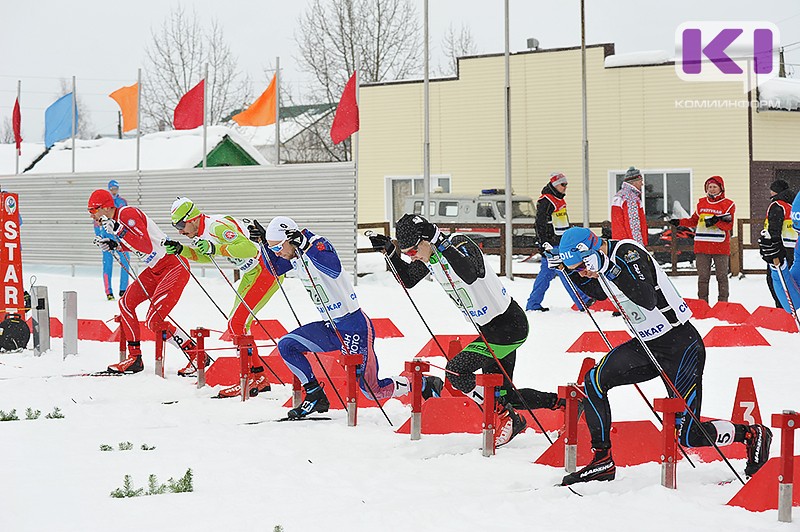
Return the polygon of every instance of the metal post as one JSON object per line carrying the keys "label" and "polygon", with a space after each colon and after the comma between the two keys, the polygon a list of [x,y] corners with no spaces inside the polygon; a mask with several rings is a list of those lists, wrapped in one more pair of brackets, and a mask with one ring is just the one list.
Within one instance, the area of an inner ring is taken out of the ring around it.
{"label": "metal post", "polygon": [[77,329],[78,325],[77,310],[77,291],[65,291],[63,294],[63,353],[62,358],[65,359],[67,355],[78,355],[78,333]]}
{"label": "metal post", "polygon": [[281,79],[280,72],[280,56],[276,57],[275,82],[275,138],[276,158],[275,165],[280,166],[280,89],[280,83]]}
{"label": "metal post", "polygon": [[778,521],[783,522],[792,522],[794,450],[794,432],[800,424],[800,416],[797,412],[790,410],[785,410],[780,414],[772,414],[772,428],[779,428],[781,432],[781,450],[778,474]]}
{"label": "metal post", "polygon": [[252,335],[236,335],[233,340],[239,348],[240,368],[240,378],[241,398],[242,402],[246,401],[249,397],[249,390],[247,386],[248,379],[252,366],[252,356],[254,343]]}
{"label": "metal post", "polygon": [[580,4],[581,18],[581,76],[582,102],[582,145],[583,167],[583,226],[588,228],[590,223],[589,192],[589,151],[587,117],[586,55],[585,24],[585,19],[584,0],[581,0]]}
{"label": "metal post", "polygon": [[295,408],[299,407],[301,405],[303,398],[303,389],[301,384],[298,378],[293,374],[292,387],[292,407]]}
{"label": "metal post", "polygon": [[165,378],[164,365],[164,346],[167,334],[166,331],[159,331],[156,336],[155,347],[155,375]]}
{"label": "metal post", "polygon": [[203,328],[195,328],[190,331],[191,336],[194,340],[196,345],[196,351],[195,363],[197,366],[197,388],[199,389],[205,386],[206,382],[205,372],[206,362],[206,355],[204,342],[205,338],[210,336],[210,330]]}
{"label": "metal post", "polygon": [[31,286],[33,335],[34,337],[34,355],[39,356],[50,349],[50,321],[48,292],[46,286]]}
{"label": "metal post", "polygon": [[341,356],[340,360],[345,367],[347,376],[347,389],[346,406],[348,422],[348,426],[357,426],[357,380],[356,369],[363,361],[363,356],[359,354],[349,354]]}
{"label": "metal post", "polygon": [[676,426],[676,414],[685,410],[685,404],[681,398],[657,398],[653,401],[655,410],[663,413],[662,430],[663,444],[661,458],[661,485],[670,489],[677,489],[677,481],[676,477],[677,463],[677,444],[675,428]]}
{"label": "metal post", "polygon": [[424,121],[423,128],[424,132],[423,149],[423,204],[421,212],[423,216],[430,217],[433,213],[428,212],[430,200],[430,130],[429,103],[429,37],[428,0],[424,0],[424,52],[423,109]]}
{"label": "metal post", "polygon": [[565,430],[564,434],[565,450],[565,472],[570,473],[577,471],[577,443],[578,421],[578,399],[581,388],[575,383],[568,383],[568,386],[558,386],[558,397],[565,399],[566,404],[565,413]]}
{"label": "metal post", "polygon": [[495,389],[503,384],[503,374],[487,373],[477,375],[476,380],[477,384],[484,387],[484,392],[485,396],[483,406],[484,419],[482,423],[482,455],[485,457],[492,457],[495,453],[495,432],[496,428],[494,424],[495,414]]}
{"label": "metal post", "polygon": [[505,266],[505,275],[508,280],[513,280],[513,207],[512,194],[513,196],[511,161],[511,138],[510,81],[510,59],[509,30],[509,1],[505,0],[504,4],[505,18],[504,26],[505,46],[504,58],[505,70],[504,104],[505,184],[505,253],[503,259]]}
{"label": "metal post", "polygon": [[118,323],[119,347],[119,363],[123,362],[127,357],[127,342],[125,333],[124,329],[122,325],[122,319],[121,315],[117,315],[113,318],[115,322]]}
{"label": "metal post", "polygon": [[411,389],[411,424],[410,433],[412,441],[421,440],[421,417],[423,377],[422,373],[430,370],[430,364],[418,359],[414,359],[413,361],[405,363],[405,371],[412,374]]}

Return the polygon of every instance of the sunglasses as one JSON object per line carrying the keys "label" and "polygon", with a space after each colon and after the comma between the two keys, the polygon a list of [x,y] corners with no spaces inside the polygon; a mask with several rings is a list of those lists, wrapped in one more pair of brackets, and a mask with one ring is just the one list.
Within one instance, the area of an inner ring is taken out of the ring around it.
{"label": "sunglasses", "polygon": [[101,207],[89,207],[87,211],[91,214],[96,214]]}
{"label": "sunglasses", "polygon": [[184,220],[180,220],[180,221],[172,223],[173,227],[180,231],[185,229],[186,225],[186,221]]}
{"label": "sunglasses", "polygon": [[282,249],[283,245],[286,241],[286,238],[279,243],[278,244],[269,246],[269,249],[275,253],[279,253]]}

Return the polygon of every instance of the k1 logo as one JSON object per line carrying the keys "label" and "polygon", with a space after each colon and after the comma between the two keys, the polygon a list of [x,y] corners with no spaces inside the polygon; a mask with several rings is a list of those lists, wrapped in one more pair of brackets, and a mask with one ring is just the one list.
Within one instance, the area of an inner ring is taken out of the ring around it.
{"label": "k1 logo", "polygon": [[780,44],[779,31],[773,23],[754,21],[747,22],[711,21],[682,23],[676,30],[676,73],[682,79],[688,81],[743,81],[747,84],[748,79],[756,85],[776,76],[778,72],[777,55]]}

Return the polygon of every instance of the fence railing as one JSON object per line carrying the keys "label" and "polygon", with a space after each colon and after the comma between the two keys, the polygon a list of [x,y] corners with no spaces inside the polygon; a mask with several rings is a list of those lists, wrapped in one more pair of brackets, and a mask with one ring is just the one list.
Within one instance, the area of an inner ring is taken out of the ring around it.
{"label": "fence railing", "polygon": [[[732,275],[747,274],[765,274],[766,268],[744,269],[744,249],[757,249],[759,245],[751,243],[753,234],[757,235],[763,224],[763,220],[745,218],[737,219],[737,234],[731,240],[731,271]],[[678,268],[680,254],[694,251],[694,243],[689,241],[683,242],[676,238],[671,238],[669,244],[650,244],[646,247],[652,253],[668,253],[670,257],[669,266],[665,271],[669,276],[688,276],[697,275],[695,267],[686,267]],[[482,251],[488,255],[505,255],[505,224],[486,224],[464,223],[443,224],[439,223],[439,227],[447,232],[464,231],[468,233],[476,230],[485,229],[499,235],[499,246],[482,245]],[[385,234],[389,234],[390,228],[389,222],[357,224],[359,229],[379,229]],[[537,247],[515,247],[513,249],[513,255],[533,255],[539,252]],[[514,229],[528,229],[535,228],[534,224],[514,224]],[[535,278],[537,273],[514,273],[514,276],[525,278]],[[505,261],[501,260],[498,274],[502,276],[506,275]],[[600,222],[592,222],[588,226],[593,229],[599,229],[604,225]],[[359,248],[357,253],[364,253],[373,252],[373,248]],[[666,229],[675,229],[665,222],[662,227]]]}

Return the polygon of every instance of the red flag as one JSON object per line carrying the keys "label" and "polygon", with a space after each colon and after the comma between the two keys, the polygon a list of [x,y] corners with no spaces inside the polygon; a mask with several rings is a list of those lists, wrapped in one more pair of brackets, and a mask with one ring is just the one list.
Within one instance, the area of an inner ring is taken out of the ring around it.
{"label": "red flag", "polygon": [[354,133],[359,130],[359,113],[356,96],[356,73],[355,71],[348,81],[345,87],[341,98],[337,107],[330,133],[332,141],[336,144],[340,143]]}
{"label": "red flag", "polygon": [[194,129],[204,124],[204,80],[201,80],[198,84],[187,92],[180,100],[174,111],[173,125],[176,130]]}
{"label": "red flag", "polygon": [[16,145],[17,153],[21,155],[21,144],[22,140],[21,133],[21,113],[18,99],[16,99],[15,104],[13,110],[12,119],[13,131]]}

